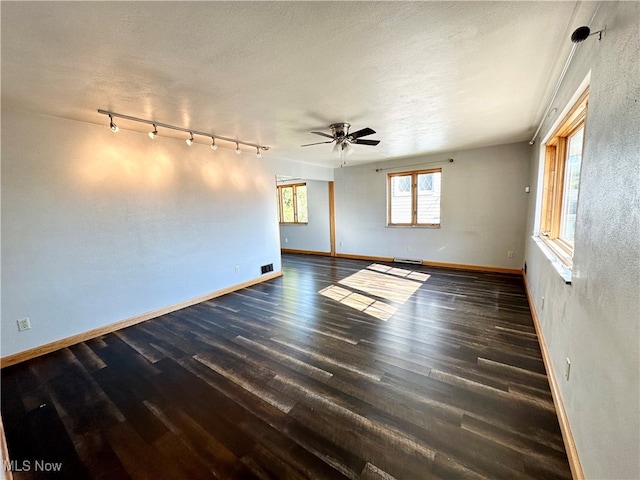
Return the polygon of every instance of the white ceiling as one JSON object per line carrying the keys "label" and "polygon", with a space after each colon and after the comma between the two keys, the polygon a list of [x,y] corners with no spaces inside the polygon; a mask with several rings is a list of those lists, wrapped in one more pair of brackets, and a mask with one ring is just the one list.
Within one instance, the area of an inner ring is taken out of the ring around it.
{"label": "white ceiling", "polygon": [[[354,164],[530,139],[539,122],[571,46],[569,36],[576,27],[587,23],[598,4],[594,2],[429,2],[1,2],[2,66],[2,106],[19,108],[74,120],[107,125],[108,118],[97,113],[98,108],[270,146],[268,156],[321,165],[338,166],[331,145],[299,146],[324,139],[308,132],[315,130],[329,131],[329,123],[351,122],[352,131],[369,126],[378,132],[369,137],[382,140],[378,147],[358,146],[347,162]],[[148,126],[119,120],[120,127],[147,132]],[[186,137],[180,133],[159,129],[161,136]],[[211,139],[195,137],[197,142],[208,144]]]}

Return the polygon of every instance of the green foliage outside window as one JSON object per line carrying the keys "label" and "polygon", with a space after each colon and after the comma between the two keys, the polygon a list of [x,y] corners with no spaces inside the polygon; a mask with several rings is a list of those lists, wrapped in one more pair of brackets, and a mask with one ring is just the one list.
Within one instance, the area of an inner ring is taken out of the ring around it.
{"label": "green foliage outside window", "polygon": [[308,223],[307,192],[306,184],[295,184],[289,185],[278,186],[279,220],[280,223]]}

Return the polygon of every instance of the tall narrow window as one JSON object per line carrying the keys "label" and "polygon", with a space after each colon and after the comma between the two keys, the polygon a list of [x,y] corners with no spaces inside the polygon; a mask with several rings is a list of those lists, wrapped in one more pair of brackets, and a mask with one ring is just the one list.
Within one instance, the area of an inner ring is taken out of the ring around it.
{"label": "tall narrow window", "polygon": [[546,144],[546,151],[540,231],[541,237],[559,256],[567,265],[571,267],[575,238],[575,231],[582,155],[588,99],[588,91],[586,91],[562,122],[557,130]]}
{"label": "tall narrow window", "polygon": [[279,214],[279,222],[286,224],[304,224],[308,223],[307,197],[307,191],[306,184],[293,184],[291,185],[283,185],[277,187]]}
{"label": "tall narrow window", "polygon": [[584,126],[582,126],[567,139],[568,147],[567,158],[565,164],[563,198],[563,205],[561,215],[560,234],[560,238],[573,246],[574,241],[576,215],[582,153]]}
{"label": "tall narrow window", "polygon": [[441,168],[429,170],[397,173],[388,174],[388,226],[440,226]]}

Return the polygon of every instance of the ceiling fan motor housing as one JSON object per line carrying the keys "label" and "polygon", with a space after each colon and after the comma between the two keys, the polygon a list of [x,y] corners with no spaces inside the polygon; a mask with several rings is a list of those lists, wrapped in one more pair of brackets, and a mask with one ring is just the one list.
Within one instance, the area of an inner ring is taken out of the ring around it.
{"label": "ceiling fan motor housing", "polygon": [[336,123],[331,125],[330,126],[332,133],[336,139],[344,139],[348,134],[349,129],[351,124],[347,123]]}

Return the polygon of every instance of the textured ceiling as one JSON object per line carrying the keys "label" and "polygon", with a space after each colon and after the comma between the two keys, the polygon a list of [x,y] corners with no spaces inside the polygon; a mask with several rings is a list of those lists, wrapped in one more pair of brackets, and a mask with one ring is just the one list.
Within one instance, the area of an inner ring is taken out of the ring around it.
{"label": "textured ceiling", "polygon": [[[536,128],[569,51],[571,30],[588,22],[597,4],[593,2],[431,2],[1,2],[2,66],[2,105],[92,123],[106,124],[109,119],[97,113],[98,108],[270,146],[268,156],[333,167],[339,164],[329,144],[300,148],[301,144],[324,140],[309,131],[328,130],[329,123],[350,122],[353,130],[369,126],[378,132],[370,137],[382,140],[378,147],[358,146],[348,161],[353,164],[473,147],[528,140]],[[146,132],[148,126],[120,121],[121,127]],[[184,137],[179,133],[160,130],[160,136]]]}

